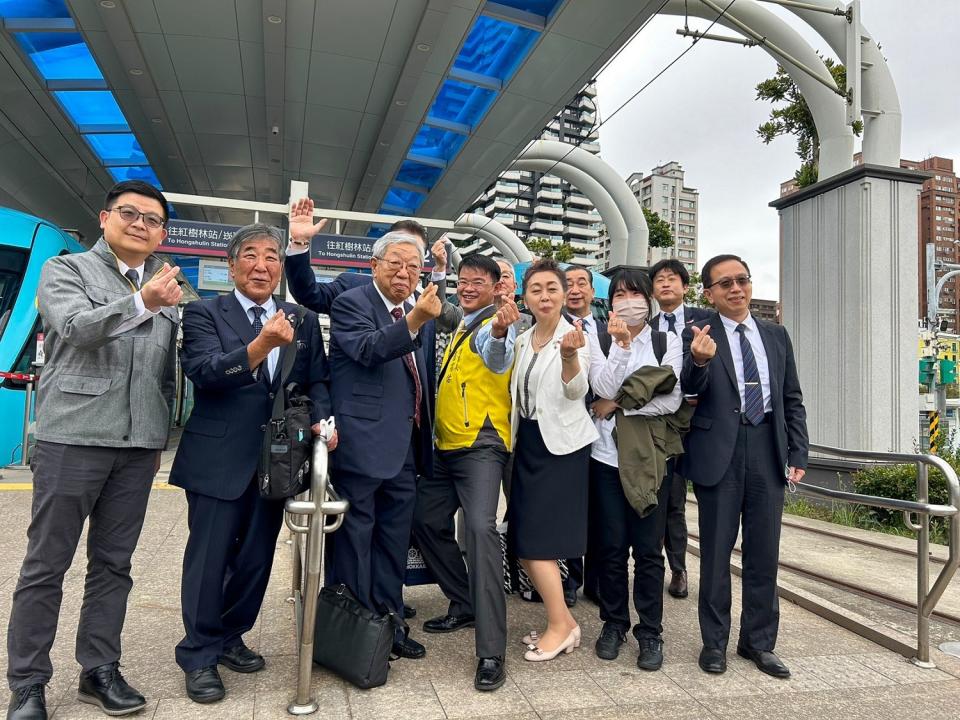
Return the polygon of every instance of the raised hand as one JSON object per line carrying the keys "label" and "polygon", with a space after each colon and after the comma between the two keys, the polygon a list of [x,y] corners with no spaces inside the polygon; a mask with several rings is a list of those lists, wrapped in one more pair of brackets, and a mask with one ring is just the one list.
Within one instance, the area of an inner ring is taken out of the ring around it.
{"label": "raised hand", "polygon": [[504,301],[501,307],[497,311],[491,323],[491,333],[492,337],[500,339],[506,337],[509,327],[519,319],[520,313],[515,301],[510,297],[504,297]]}
{"label": "raised hand", "polygon": [[562,359],[570,360],[576,357],[577,351],[586,346],[586,339],[585,334],[582,328],[582,321],[577,320],[574,329],[568,332],[561,338],[560,345],[560,354]]}
{"label": "raised hand", "polygon": [[322,219],[314,225],[313,220],[314,202],[308,198],[302,198],[291,205],[288,228],[291,240],[294,244],[302,246],[309,246],[313,236],[320,232],[327,224],[327,219]]}
{"label": "raised hand", "polygon": [[443,236],[434,243],[431,248],[431,253],[434,260],[433,272],[445,272],[447,263],[446,242],[445,236]]}
{"label": "raised hand", "polygon": [[408,326],[411,331],[416,331],[425,323],[439,316],[442,308],[442,302],[437,293],[437,286],[430,282],[418,298],[414,307],[408,315],[407,320]]}
{"label": "raised hand", "polygon": [[709,334],[710,329],[710,325],[706,325],[701,329],[695,326],[691,327],[693,338],[690,347],[691,354],[696,364],[701,366],[707,363],[715,356],[716,350],[716,343]]}
{"label": "raised hand", "polygon": [[629,347],[631,339],[629,329],[625,321],[617,316],[616,312],[611,311],[608,317],[607,331],[613,340],[621,347],[625,349]]}
{"label": "raised hand", "polygon": [[293,341],[294,337],[294,330],[290,322],[285,315],[283,310],[278,310],[264,325],[257,339],[270,349],[286,345]]}
{"label": "raised hand", "polygon": [[140,291],[142,300],[146,308],[152,312],[156,312],[161,307],[172,307],[177,305],[182,298],[182,291],[179,286],[176,279],[180,269],[178,266],[171,267],[168,263],[164,263],[161,269],[143,285]]}

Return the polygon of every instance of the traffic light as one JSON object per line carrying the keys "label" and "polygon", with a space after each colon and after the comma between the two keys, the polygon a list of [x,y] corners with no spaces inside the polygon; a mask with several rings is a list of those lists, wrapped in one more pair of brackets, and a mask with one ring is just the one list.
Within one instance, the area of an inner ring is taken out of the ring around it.
{"label": "traffic light", "polygon": [[946,360],[940,360],[940,384],[945,385],[953,384],[957,383],[957,365],[956,361]]}
{"label": "traffic light", "polygon": [[933,386],[935,382],[936,371],[935,366],[935,359],[932,357],[922,357],[919,361],[919,383],[928,386]]}

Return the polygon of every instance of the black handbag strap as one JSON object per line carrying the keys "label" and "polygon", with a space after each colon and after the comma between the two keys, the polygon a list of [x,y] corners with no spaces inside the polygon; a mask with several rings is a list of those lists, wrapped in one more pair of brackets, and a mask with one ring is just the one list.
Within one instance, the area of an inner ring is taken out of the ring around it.
{"label": "black handbag strap", "polygon": [[294,338],[287,347],[281,369],[279,389],[275,396],[272,411],[272,419],[279,419],[283,417],[286,403],[286,395],[285,390],[287,381],[291,373],[296,359],[297,347],[297,334],[303,320],[302,314],[299,308],[295,308],[288,316],[294,318],[293,326],[294,332]]}
{"label": "black handbag strap", "polygon": [[462,345],[482,324],[487,319],[493,316],[496,312],[495,306],[490,306],[471,322],[471,323],[460,336],[448,355],[441,369],[438,377],[437,384],[439,386],[445,375],[448,367],[451,361]]}

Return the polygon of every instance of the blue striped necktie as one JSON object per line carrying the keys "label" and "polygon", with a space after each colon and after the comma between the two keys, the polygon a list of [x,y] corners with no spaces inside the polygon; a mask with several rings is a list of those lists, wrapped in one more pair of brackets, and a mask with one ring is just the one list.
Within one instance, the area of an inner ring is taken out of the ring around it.
{"label": "blue striped necktie", "polygon": [[740,344],[745,388],[744,393],[744,415],[751,424],[756,425],[760,424],[764,418],[764,407],[761,383],[756,360],[749,341],[746,336],[747,327],[743,324],[739,324],[736,329],[740,336]]}

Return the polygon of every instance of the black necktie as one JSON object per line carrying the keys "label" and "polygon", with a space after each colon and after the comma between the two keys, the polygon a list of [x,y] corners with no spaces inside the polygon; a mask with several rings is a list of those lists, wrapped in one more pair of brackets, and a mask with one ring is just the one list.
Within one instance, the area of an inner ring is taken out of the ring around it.
{"label": "black necktie", "polygon": [[664,316],[667,322],[668,326],[667,331],[676,334],[676,330],[675,326],[676,316],[672,313],[665,313]]}
{"label": "black necktie", "polygon": [[764,407],[761,383],[756,360],[749,341],[746,337],[746,325],[739,324],[736,329],[740,336],[740,343],[745,387],[744,394],[744,413],[748,421],[754,425],[760,424],[764,417]]}
{"label": "black necktie", "polygon": [[[263,328],[262,317],[266,311],[262,306],[254,306],[250,309],[254,316],[253,323],[253,328],[257,336],[260,334]],[[269,368],[268,363],[269,353],[267,359],[266,357],[258,368],[254,369],[253,374],[255,378],[260,379],[259,369],[265,365]],[[266,372],[262,377],[266,378]]]}
{"label": "black necktie", "polygon": [[133,269],[128,269],[124,274],[128,279],[136,290],[139,291],[140,289],[140,279],[139,275],[137,271]]}

